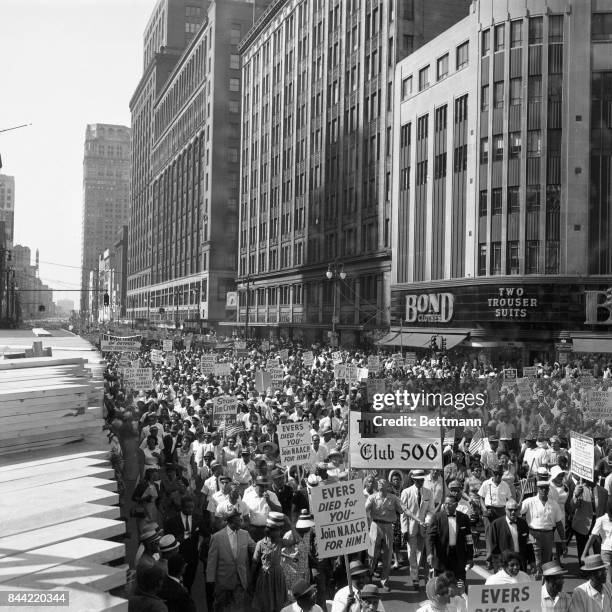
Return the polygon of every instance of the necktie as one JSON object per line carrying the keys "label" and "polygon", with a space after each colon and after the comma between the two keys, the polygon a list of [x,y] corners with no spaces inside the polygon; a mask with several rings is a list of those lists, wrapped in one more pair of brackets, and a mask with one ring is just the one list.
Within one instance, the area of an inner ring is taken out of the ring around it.
{"label": "necktie", "polygon": [[190,533],[190,525],[189,516],[187,515],[185,515],[185,531],[188,533]]}
{"label": "necktie", "polygon": [[422,496],[420,488],[418,491],[417,497],[418,505],[419,510],[420,508],[421,503],[422,499]]}

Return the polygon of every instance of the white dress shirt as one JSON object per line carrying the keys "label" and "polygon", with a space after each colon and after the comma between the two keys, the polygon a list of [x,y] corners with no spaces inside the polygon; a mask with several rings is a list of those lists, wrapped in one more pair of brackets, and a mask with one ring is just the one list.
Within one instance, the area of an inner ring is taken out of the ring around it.
{"label": "white dress shirt", "polygon": [[516,523],[512,523],[506,516],[506,520],[512,537],[514,550],[515,552],[519,552],[518,527]]}
{"label": "white dress shirt", "polygon": [[456,515],[454,516],[448,516],[449,541],[449,547],[456,546],[457,538],[457,534]]}
{"label": "white dress shirt", "polygon": [[229,540],[230,547],[234,558],[236,558],[238,549],[237,538],[237,533],[229,527],[226,527],[226,530]]}
{"label": "white dress shirt", "polygon": [[[250,523],[254,526],[265,526],[270,509],[269,505],[264,497],[258,497],[255,490],[247,489],[244,494],[243,501],[249,510]],[[275,505],[281,505],[277,497],[272,491],[268,491],[270,499]]]}
{"label": "white dress shirt", "polygon": [[524,514],[529,527],[533,529],[544,530],[550,530],[554,529],[556,524],[564,520],[564,515],[557,503],[549,499],[544,505],[537,495],[523,501],[521,510],[521,514]]}

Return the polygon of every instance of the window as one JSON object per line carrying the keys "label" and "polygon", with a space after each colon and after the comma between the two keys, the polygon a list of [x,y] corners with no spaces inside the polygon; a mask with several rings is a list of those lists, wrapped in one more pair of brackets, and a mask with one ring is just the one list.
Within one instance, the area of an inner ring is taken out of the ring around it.
{"label": "window", "polygon": [[533,212],[534,211],[538,211],[540,208],[540,189],[539,185],[532,185],[526,187],[526,205],[527,211]]}
{"label": "window", "polygon": [[485,190],[481,190],[479,196],[479,217],[487,217],[488,201],[488,192]]}
{"label": "window", "polygon": [[237,78],[230,78],[229,83],[229,90],[235,92],[239,91],[240,80]]}
{"label": "window", "polygon": [[529,19],[529,44],[541,44],[543,37],[543,17],[534,17]]}
{"label": "window", "polygon": [[403,46],[405,54],[409,54],[412,53],[414,46],[414,40],[412,35],[408,35],[404,34],[402,39],[403,41]]}
{"label": "window", "polygon": [[435,110],[435,132],[438,132],[447,129],[447,106],[445,105],[440,107]]}
{"label": "window", "polygon": [[419,70],[419,92],[429,86],[429,65]]}
{"label": "window", "polygon": [[510,26],[511,44],[511,48],[521,47],[522,43],[522,20],[516,20],[511,22]]}
{"label": "window", "polygon": [[502,192],[501,188],[492,189],[491,196],[491,215],[497,215],[502,213],[502,207],[503,209],[502,200]]}
{"label": "window", "polygon": [[592,41],[607,41],[612,40],[612,13],[592,13]]}
{"label": "window", "polygon": [[519,274],[519,241],[509,241],[507,247],[507,273],[511,275],[515,275]]}
{"label": "window", "polygon": [[541,156],[541,130],[530,130],[527,134],[528,137],[527,152],[528,157],[532,158]]}
{"label": "window", "polygon": [[410,145],[411,139],[411,123],[408,123],[401,126],[400,135],[400,147],[403,148]]}
{"label": "window", "polygon": [[512,106],[521,105],[522,89],[522,82],[521,78],[511,78],[510,81],[510,105]]}
{"label": "window", "polygon": [[489,85],[484,85],[481,89],[481,111],[488,111],[489,109]]}
{"label": "window", "polygon": [[448,54],[446,54],[437,60],[437,79],[438,81],[442,79],[448,75],[449,68],[448,63],[449,58]]}
{"label": "window", "polygon": [[498,82],[494,83],[494,108],[503,108],[504,100],[504,84],[503,80]]}
{"label": "window", "polygon": [[239,69],[240,67],[240,56],[235,54],[230,54],[230,69]]}
{"label": "window", "polygon": [[447,156],[446,152],[436,155],[434,161],[434,178],[438,179],[446,177],[447,173]]}
{"label": "window", "polygon": [[455,109],[454,120],[455,124],[459,123],[467,120],[468,100],[468,96],[467,94],[455,100]]}
{"label": "window", "polygon": [[417,125],[417,140],[427,139],[428,135],[428,114],[418,118]]}
{"label": "window", "polygon": [[501,274],[501,242],[493,242],[491,245],[491,275],[497,275]]}
{"label": "window", "polygon": [[481,138],[480,149],[480,164],[484,164],[488,163],[489,147],[488,138]]}
{"label": "window", "polygon": [[549,42],[563,42],[563,15],[551,15],[549,18]]}
{"label": "window", "polygon": [[412,92],[412,76],[411,76],[404,78],[402,81],[402,88],[401,90],[402,100],[406,99]]}
{"label": "window", "polygon": [[528,78],[528,101],[535,102],[541,102],[542,98],[542,78],[538,76],[533,76]]}
{"label": "window", "polygon": [[230,30],[230,44],[233,45],[238,45],[240,41],[241,37],[241,31],[239,26],[235,26],[237,27],[232,27]]}
{"label": "window", "polygon": [[461,172],[467,170],[467,145],[460,145],[454,149],[454,172]]}
{"label": "window", "polygon": [[481,37],[481,46],[482,56],[486,56],[490,50],[490,30],[488,29],[482,32]]}
{"label": "window", "polygon": [[522,141],[521,132],[511,132],[509,135],[509,155],[510,159],[516,159],[520,158]]}
{"label": "window", "polygon": [[505,43],[505,24],[501,24],[496,26],[495,27],[494,34],[494,38],[495,52],[503,51]]}
{"label": "window", "polygon": [[525,273],[528,274],[537,274],[539,266],[538,267],[539,249],[539,241],[526,241],[526,250]]}
{"label": "window", "polygon": [[545,258],[545,274],[558,274],[559,270],[559,248],[560,244],[558,240],[547,240],[546,242],[544,258]]}
{"label": "window", "polygon": [[417,168],[416,185],[424,185],[427,181],[427,164],[428,166],[427,160],[417,163]]}
{"label": "window", "polygon": [[480,277],[486,275],[486,267],[487,251],[487,247],[486,243],[479,244],[478,259],[478,273]]}
{"label": "window", "polygon": [[494,160],[499,161],[503,160],[504,152],[504,140],[503,135],[493,135],[494,155]]}
{"label": "window", "polygon": [[457,47],[456,52],[456,69],[458,70],[468,65],[469,57],[469,42],[465,42]]}
{"label": "window", "polygon": [[519,187],[508,187],[507,196],[507,206],[508,214],[514,213],[518,213],[520,209]]}

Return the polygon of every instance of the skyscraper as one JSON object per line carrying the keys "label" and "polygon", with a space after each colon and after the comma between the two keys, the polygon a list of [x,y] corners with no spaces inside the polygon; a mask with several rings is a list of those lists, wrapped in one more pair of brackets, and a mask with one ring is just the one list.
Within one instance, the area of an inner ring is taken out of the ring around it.
{"label": "skyscraper", "polygon": [[4,222],[5,232],[5,244],[9,249],[13,243],[14,229],[15,186],[15,181],[13,176],[4,175],[0,174],[0,222]]}
{"label": "skyscraper", "polygon": [[393,92],[395,63],[469,13],[466,0],[425,1],[421,0],[285,0],[274,3],[241,43],[243,88],[239,240],[239,276],[249,290],[240,294],[239,323],[244,324],[249,310],[249,323],[261,329],[262,336],[270,332],[310,340],[324,338],[334,329],[345,343],[366,339],[374,329],[388,324],[390,279]]}
{"label": "skyscraper", "polygon": [[99,255],[116,239],[117,233],[128,220],[130,203],[130,128],[118,125],[92,124],[87,126],[85,141],[83,169],[82,253],[81,260],[82,274],[81,291],[81,311],[88,311],[91,301],[88,296],[91,290],[96,288],[89,285],[90,272],[94,270],[97,277]]}

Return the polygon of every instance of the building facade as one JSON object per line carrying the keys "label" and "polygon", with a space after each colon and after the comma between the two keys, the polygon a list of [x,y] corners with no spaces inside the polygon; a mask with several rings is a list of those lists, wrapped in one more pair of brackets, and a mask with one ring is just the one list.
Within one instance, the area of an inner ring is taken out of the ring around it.
{"label": "building facade", "polygon": [[474,1],[468,17],[397,65],[395,95],[396,101],[393,186],[393,258],[391,295],[392,333],[383,341],[390,345],[428,347],[434,334],[444,338],[448,348],[455,345],[482,361],[494,354],[531,364],[534,359],[564,360],[563,340],[578,351],[605,347],[612,353],[612,308],[607,290],[612,284],[612,194],[610,176],[612,153],[612,1],[512,0],[502,2]]}
{"label": "building facade", "polygon": [[95,289],[90,286],[89,280],[91,271],[97,276],[99,255],[112,243],[117,233],[128,220],[130,205],[130,129],[124,126],[105,124],[90,124],[86,129],[83,169],[82,251],[81,256],[82,277],[81,290],[81,311],[88,312],[91,301],[89,293]]}
{"label": "building facade", "polygon": [[13,295],[11,309],[18,320],[29,320],[46,318],[55,314],[55,309],[53,301],[53,292],[39,277],[39,253],[36,249],[35,261],[33,265],[31,249],[27,246],[15,245],[12,250],[12,264],[9,268],[10,272],[10,278],[7,289],[9,298]]}
{"label": "building facade", "polygon": [[5,234],[5,243],[9,249],[13,245],[14,229],[15,194],[15,181],[13,176],[4,175],[0,174],[0,222],[4,222]]}
{"label": "building facade", "polygon": [[[148,123],[138,125],[133,155],[140,158],[134,169],[136,178],[130,229],[128,289],[128,306],[136,319],[146,315],[153,321],[179,324],[188,319],[196,319],[211,326],[225,318],[225,296],[235,283],[236,271],[240,119],[240,59],[237,45],[251,26],[255,11],[253,3],[219,0],[209,4],[200,28],[167,75],[157,74],[143,116]],[[135,115],[136,95],[132,102],[133,125],[142,119]],[[152,62],[164,56],[157,54]]]}
{"label": "building facade", "polygon": [[280,0],[273,3],[241,44],[243,86],[239,229],[239,283],[247,290],[239,292],[238,325],[248,324],[260,336],[279,334],[309,340],[329,338],[347,343],[366,339],[389,324],[389,289],[391,266],[391,205],[394,83],[396,63],[469,13],[467,1],[389,0]]}

